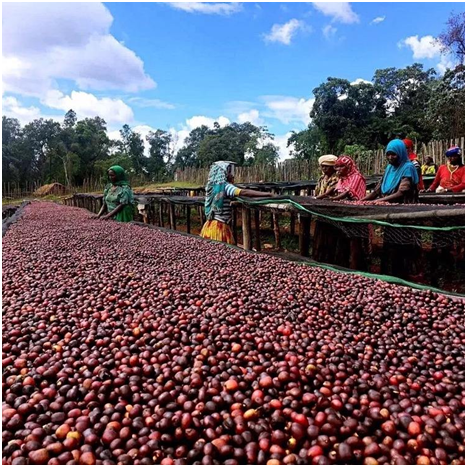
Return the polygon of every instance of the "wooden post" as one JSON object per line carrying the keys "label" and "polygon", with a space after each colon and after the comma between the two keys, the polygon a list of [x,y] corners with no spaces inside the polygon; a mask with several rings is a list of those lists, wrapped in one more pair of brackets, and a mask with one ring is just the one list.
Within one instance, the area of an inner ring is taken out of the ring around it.
{"label": "wooden post", "polygon": [[191,211],[191,207],[192,206],[188,205],[186,207],[186,225],[187,233],[190,234],[191,232],[191,217],[190,219]]}
{"label": "wooden post", "polygon": [[205,218],[204,214],[204,210],[202,206],[199,206],[198,209],[199,216],[200,220],[201,228],[203,227],[205,221],[204,218]]}
{"label": "wooden post", "polygon": [[255,233],[255,247],[256,251],[261,251],[261,247],[260,228],[260,223],[259,210],[254,210]]}
{"label": "wooden post", "polygon": [[170,223],[170,227],[172,230],[176,230],[176,222],[175,205],[172,203],[170,203],[169,206],[169,213]]}
{"label": "wooden post", "polygon": [[162,200],[159,200],[159,227],[164,227],[164,213],[163,209],[164,205],[163,206]]}
{"label": "wooden post", "polygon": [[236,206],[232,206],[232,227],[234,242],[236,246],[238,244],[237,225],[237,210]]}
{"label": "wooden post", "polygon": [[300,214],[299,233],[299,245],[300,255],[307,257],[309,256],[310,238],[310,227],[311,221],[310,217]]}
{"label": "wooden post", "polygon": [[361,242],[360,238],[354,238],[350,240],[350,252],[349,265],[350,269],[358,270],[359,269],[359,265],[362,247],[361,249]]}
{"label": "wooden post", "polygon": [[279,250],[281,247],[280,235],[279,218],[279,214],[277,213],[273,213],[273,227],[275,239],[276,248]]}
{"label": "wooden post", "polygon": [[251,250],[251,214],[249,208],[243,205],[242,210],[242,222],[243,244],[243,248],[246,250]]}
{"label": "wooden post", "polygon": [[295,223],[296,217],[294,212],[291,212],[290,215],[290,232],[293,237],[295,234]]}

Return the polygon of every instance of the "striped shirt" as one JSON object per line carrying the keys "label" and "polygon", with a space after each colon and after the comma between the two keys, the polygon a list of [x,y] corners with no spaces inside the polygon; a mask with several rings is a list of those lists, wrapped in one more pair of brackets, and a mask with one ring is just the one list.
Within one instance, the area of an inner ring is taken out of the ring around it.
{"label": "striped shirt", "polygon": [[241,190],[228,182],[225,187],[225,194],[222,212],[220,213],[216,213],[214,217],[215,220],[228,224],[229,224],[231,220],[232,210],[229,199],[231,199],[240,194]]}

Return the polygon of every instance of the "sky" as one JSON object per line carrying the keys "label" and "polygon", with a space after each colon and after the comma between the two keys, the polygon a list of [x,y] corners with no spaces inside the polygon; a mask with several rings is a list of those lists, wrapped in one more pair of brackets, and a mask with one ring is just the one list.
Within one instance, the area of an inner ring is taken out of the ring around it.
{"label": "sky", "polygon": [[310,121],[309,113],[313,103],[313,89],[330,77],[345,78],[352,82],[371,81],[376,69],[406,66],[418,62],[441,73],[452,64],[432,40],[443,30],[450,13],[464,11],[464,3],[435,2],[395,3],[304,2],[300,3],[218,3],[214,2],[86,3],[12,3],[2,3],[2,115],[18,118],[23,125],[36,118],[51,118],[61,121],[65,112],[72,108],[79,118],[100,116],[106,120],[111,138],[117,138],[122,124],[128,124],[143,136],[156,129],[171,131],[177,148],[181,146],[191,130],[203,124],[210,126],[217,120],[221,126],[234,122],[264,125],[274,134],[282,160],[289,156],[286,143],[290,132],[304,130]]}

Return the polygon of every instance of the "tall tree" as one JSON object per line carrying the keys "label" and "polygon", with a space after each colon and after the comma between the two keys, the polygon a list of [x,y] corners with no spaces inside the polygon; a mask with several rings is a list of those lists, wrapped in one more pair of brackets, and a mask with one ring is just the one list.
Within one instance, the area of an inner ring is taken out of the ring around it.
{"label": "tall tree", "polygon": [[171,144],[172,140],[171,135],[169,132],[158,129],[154,132],[150,132],[146,138],[150,146],[149,152],[148,169],[150,177],[154,181],[165,181],[169,174],[168,166],[171,162]]}
{"label": "tall tree", "polygon": [[446,24],[447,28],[444,32],[439,35],[438,40],[442,47],[444,53],[449,54],[456,58],[458,64],[463,64],[465,61],[465,12],[455,14],[452,12]]}
{"label": "tall tree", "polygon": [[323,136],[320,130],[314,125],[310,124],[307,129],[297,132],[293,131],[287,142],[287,146],[291,148],[290,152],[293,158],[299,160],[307,161],[318,158],[323,152]]}
{"label": "tall tree", "polygon": [[121,140],[119,143],[119,148],[124,155],[128,157],[131,162],[131,167],[133,172],[140,175],[147,171],[147,159],[144,153],[144,142],[139,133],[135,132],[126,124],[120,129]]}

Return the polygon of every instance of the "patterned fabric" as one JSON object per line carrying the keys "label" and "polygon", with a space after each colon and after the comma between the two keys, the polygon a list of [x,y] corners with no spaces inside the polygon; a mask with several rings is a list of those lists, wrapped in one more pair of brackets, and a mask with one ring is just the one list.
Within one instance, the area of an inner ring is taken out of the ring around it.
{"label": "patterned fabric", "polygon": [[392,140],[388,145],[386,149],[386,153],[391,152],[395,153],[398,157],[399,165],[396,167],[390,164],[387,166],[384,174],[381,189],[384,196],[388,195],[396,192],[403,177],[411,179],[413,184],[417,185],[419,181],[419,178],[415,167],[411,161],[409,161],[406,147],[402,140]]}
{"label": "patterned fabric", "polygon": [[360,200],[364,198],[366,194],[366,181],[362,174],[359,171],[354,161],[349,156],[343,155],[338,158],[334,167],[345,167],[346,171],[339,175],[339,180],[336,186],[336,192],[341,193],[348,192],[353,200]]}
{"label": "patterned fabric", "polygon": [[241,190],[232,185],[227,182],[228,175],[233,172],[234,163],[226,161],[220,161],[213,164],[210,171],[206,188],[205,207],[205,212],[207,220],[217,220],[229,224],[231,217],[231,211],[230,202],[224,198],[232,198],[239,195]]}
{"label": "patterned fabric", "polygon": [[115,209],[118,205],[123,204],[124,208],[113,217],[113,219],[122,222],[128,222],[133,221],[134,215],[134,204],[133,193],[130,187],[126,185],[122,186],[114,186],[110,184],[104,188],[104,203],[105,201],[109,213]]}
{"label": "patterned fabric", "polygon": [[461,149],[457,146],[452,146],[447,150],[445,154],[447,157],[456,155],[460,155],[461,153]]}
{"label": "patterned fabric", "polygon": [[422,173],[422,175],[435,175],[436,173],[436,165],[432,164],[434,165],[422,165],[421,169]]}
{"label": "patterned fabric", "polygon": [[315,196],[319,196],[326,193],[328,191],[332,188],[336,186],[339,180],[339,179],[336,173],[335,173],[330,176],[324,175],[324,174],[318,179],[317,184],[315,190]]}
{"label": "patterned fabric", "polygon": [[219,241],[230,244],[235,244],[232,231],[229,225],[223,222],[215,220],[208,220],[204,225],[201,231],[200,236],[203,238]]}

